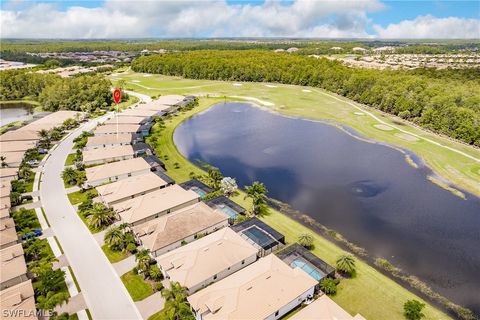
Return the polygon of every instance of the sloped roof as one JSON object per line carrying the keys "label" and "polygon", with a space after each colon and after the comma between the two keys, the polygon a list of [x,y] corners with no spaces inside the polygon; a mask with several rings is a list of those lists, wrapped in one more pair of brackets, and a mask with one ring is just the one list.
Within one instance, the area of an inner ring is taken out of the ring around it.
{"label": "sloped roof", "polygon": [[115,162],[84,169],[86,172],[87,181],[91,182],[104,179],[108,179],[110,177],[117,176],[144,170],[150,169],[150,165],[142,158],[136,158]]}

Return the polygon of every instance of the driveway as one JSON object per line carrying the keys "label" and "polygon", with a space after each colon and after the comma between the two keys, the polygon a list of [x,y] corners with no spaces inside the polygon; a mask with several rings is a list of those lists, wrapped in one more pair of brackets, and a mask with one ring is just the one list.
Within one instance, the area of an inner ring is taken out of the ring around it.
{"label": "driveway", "polygon": [[44,172],[40,186],[40,194],[43,206],[51,227],[61,244],[67,258],[75,274],[80,286],[86,303],[94,319],[105,320],[109,319],[122,320],[142,318],[134,303],[114,269],[109,262],[94,238],[77,214],[67,198],[61,175],[67,155],[72,151],[73,139],[78,136],[85,130],[91,130],[97,122],[92,120],[75,131],[58,145],[45,163]]}

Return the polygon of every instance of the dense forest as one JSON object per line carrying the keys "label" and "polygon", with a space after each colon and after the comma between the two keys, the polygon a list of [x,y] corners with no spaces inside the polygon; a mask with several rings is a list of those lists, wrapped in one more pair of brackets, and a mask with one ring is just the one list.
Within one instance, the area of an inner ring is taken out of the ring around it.
{"label": "dense forest", "polygon": [[156,39],[128,40],[65,40],[61,41],[55,40],[16,40],[8,39],[2,40],[1,54],[3,59],[14,56],[19,53],[23,54],[27,52],[59,52],[119,51],[127,51],[156,50],[163,49],[173,51],[218,50],[247,50],[258,49],[265,50],[286,49],[292,47],[300,48],[299,54],[323,54],[332,53],[331,47],[342,47],[343,53],[350,52],[353,47],[375,48],[385,46],[393,46],[398,47],[400,53],[446,53],[450,52],[478,50],[480,46],[480,40],[438,40],[433,44],[431,40],[427,45],[420,41],[410,40],[373,41],[363,40],[356,41],[346,40],[330,41],[314,39],[253,39],[204,39],[160,40]]}
{"label": "dense forest", "polygon": [[480,147],[480,69],[458,70],[430,70],[418,69],[413,71],[395,70],[380,70],[353,68],[346,67],[341,62],[324,59],[309,58],[304,56],[255,50],[247,51],[196,51],[154,55],[140,57],[131,64],[134,71],[179,76],[196,79],[266,82],[274,82],[319,87],[414,122],[428,129]]}
{"label": "dense forest", "polygon": [[57,75],[32,73],[24,70],[9,70],[0,72],[0,100],[14,100],[27,98],[35,100],[40,102],[46,111],[69,110],[85,111],[87,112],[96,110],[98,108],[105,108],[111,105],[113,101],[110,89],[111,83],[100,75],[87,75],[70,78],[62,78]]}

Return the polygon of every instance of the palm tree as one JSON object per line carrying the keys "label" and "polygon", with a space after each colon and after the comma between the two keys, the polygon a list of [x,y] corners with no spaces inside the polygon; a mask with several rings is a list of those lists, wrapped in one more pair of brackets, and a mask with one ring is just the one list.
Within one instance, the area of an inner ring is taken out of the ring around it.
{"label": "palm tree", "polygon": [[335,295],[337,291],[337,283],[334,279],[330,278],[325,278],[320,281],[320,288],[325,294],[330,295]]}
{"label": "palm tree", "polygon": [[309,249],[313,246],[314,240],[313,236],[311,234],[307,233],[302,233],[298,238],[298,243],[304,247],[308,249]]}
{"label": "palm tree", "polygon": [[70,167],[66,167],[62,173],[62,178],[68,183],[72,185],[76,183],[77,182],[78,174],[76,170]]}
{"label": "palm tree", "polygon": [[54,127],[56,128],[51,129],[49,135],[50,133],[50,139],[54,141],[57,141],[61,139],[62,137],[62,132],[60,128]]}
{"label": "palm tree", "polygon": [[336,267],[338,271],[352,275],[355,271],[355,260],[353,256],[349,254],[344,254],[339,257],[336,262]]}
{"label": "palm tree", "polygon": [[113,210],[106,207],[101,203],[94,203],[92,207],[88,212],[88,217],[89,225],[94,228],[98,229],[104,226],[108,226],[113,222],[115,218],[115,214]]}
{"label": "palm tree", "polygon": [[137,265],[138,270],[143,271],[141,272],[146,273],[149,271],[150,267],[150,262],[151,260],[148,249],[142,249],[136,253],[135,258]]}
{"label": "palm tree", "polygon": [[186,300],[187,296],[186,290],[177,282],[170,282],[170,289],[164,288],[161,293],[165,299],[165,303],[164,312],[167,319],[178,320],[191,320],[195,319],[191,311],[191,308]]}
{"label": "palm tree", "polygon": [[26,166],[22,166],[19,172],[19,177],[27,181],[29,180],[33,173],[33,171],[28,167]]}
{"label": "palm tree", "polygon": [[252,207],[251,212],[255,215],[262,214],[266,213],[267,209],[267,195],[266,197],[267,190],[263,183],[256,181],[250,186],[245,187],[246,194],[245,198],[252,198]]}
{"label": "palm tree", "polygon": [[105,233],[104,240],[105,242],[110,248],[111,249],[115,251],[119,251],[124,250],[124,234],[122,230],[118,227],[112,227]]}

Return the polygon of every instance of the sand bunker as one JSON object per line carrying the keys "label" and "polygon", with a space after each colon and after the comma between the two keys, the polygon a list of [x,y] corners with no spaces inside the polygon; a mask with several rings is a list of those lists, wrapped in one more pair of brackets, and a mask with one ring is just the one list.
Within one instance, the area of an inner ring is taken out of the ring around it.
{"label": "sand bunker", "polygon": [[153,75],[149,74],[145,74],[145,75],[142,76],[144,77],[150,77]]}
{"label": "sand bunker", "polygon": [[304,89],[301,91],[308,93],[313,92],[310,90]]}
{"label": "sand bunker", "polygon": [[238,87],[243,85],[240,83],[234,83],[233,86],[238,86]]}
{"label": "sand bunker", "polygon": [[139,83],[141,81],[137,80],[132,80],[131,82],[135,83]]}
{"label": "sand bunker", "polygon": [[375,127],[375,128],[386,131],[390,131],[394,129],[393,128],[387,125],[381,124],[377,124],[373,126]]}
{"label": "sand bunker", "polygon": [[116,73],[115,73],[110,75],[113,77],[116,77],[120,75]]}
{"label": "sand bunker", "polygon": [[420,140],[416,137],[405,133],[396,133],[395,136],[402,139],[410,142],[414,142]]}
{"label": "sand bunker", "polygon": [[366,115],[362,112],[354,112],[354,114],[359,116],[363,116]]}
{"label": "sand bunker", "polygon": [[261,100],[257,98],[252,97],[240,96],[230,96],[233,98],[239,98],[251,101],[253,101],[265,106],[273,106],[276,104],[267,101]]}
{"label": "sand bunker", "polygon": [[266,87],[271,88],[277,88],[277,86],[275,85],[265,85]]}

